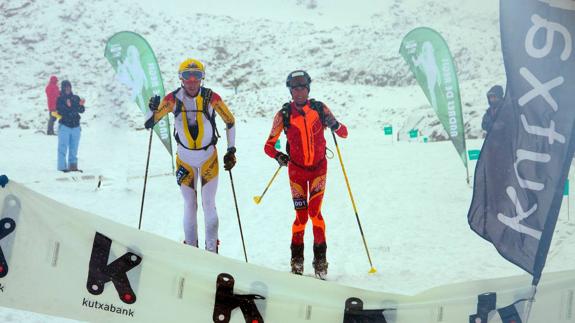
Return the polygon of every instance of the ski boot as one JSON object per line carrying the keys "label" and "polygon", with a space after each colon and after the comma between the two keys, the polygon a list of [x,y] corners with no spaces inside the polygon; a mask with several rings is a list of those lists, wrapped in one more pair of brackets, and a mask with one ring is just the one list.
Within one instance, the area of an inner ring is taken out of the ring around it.
{"label": "ski boot", "polygon": [[313,266],[315,273],[315,277],[322,280],[325,280],[327,275],[328,263],[326,259],[326,251],[327,247],[325,242],[320,244],[314,244],[313,248],[314,254]]}
{"label": "ski boot", "polygon": [[299,275],[303,275],[304,267],[304,255],[303,257],[304,245],[302,244],[293,244],[292,242],[291,247],[291,273],[294,274]]}

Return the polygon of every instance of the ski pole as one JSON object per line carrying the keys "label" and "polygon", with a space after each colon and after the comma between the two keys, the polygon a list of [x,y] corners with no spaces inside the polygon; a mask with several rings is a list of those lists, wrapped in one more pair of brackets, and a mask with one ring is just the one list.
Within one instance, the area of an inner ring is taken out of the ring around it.
{"label": "ski pole", "polygon": [[232,169],[228,170],[230,178],[235,206],[238,221],[240,232],[242,243],[244,255],[246,263],[248,263],[247,254],[246,250],[245,245],[242,228],[239,212],[236,196],[234,184],[231,170]]}
{"label": "ski pole", "polygon": [[369,273],[375,273],[376,271],[375,267],[373,266],[372,262],[366,241],[362,228],[358,214],[354,199],[351,190],[349,182],[343,162],[340,150],[334,133],[332,130],[332,135],[334,140],[340,163],[346,183],[349,195],[352,203],[356,218],[362,238],[363,242],[367,255],[371,268]]}
{"label": "ski pole", "polygon": [[265,188],[263,192],[260,196],[254,196],[253,199],[256,204],[258,204],[262,201],[261,200],[276,177],[280,170],[282,166],[280,165],[269,182]]}
{"label": "ski pole", "polygon": [[151,151],[151,147],[153,135],[153,129],[150,130],[150,135],[149,139],[148,148],[147,158],[145,172],[144,179],[144,183],[142,196],[140,213],[139,220],[138,228],[140,231],[141,227],[142,219],[144,203],[146,188],[148,173],[149,164]]}

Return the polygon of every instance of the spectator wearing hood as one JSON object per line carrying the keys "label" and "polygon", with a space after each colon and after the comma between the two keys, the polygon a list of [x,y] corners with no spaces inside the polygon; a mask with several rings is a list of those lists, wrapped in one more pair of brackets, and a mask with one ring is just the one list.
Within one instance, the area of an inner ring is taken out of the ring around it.
{"label": "spectator wearing hood", "polygon": [[67,79],[61,82],[61,93],[57,100],[56,109],[58,113],[61,117],[59,121],[58,138],[58,162],[57,166],[58,170],[65,172],[72,171],[79,171],[77,155],[81,133],[80,122],[80,114],[85,111],[84,103],[85,101],[73,93],[71,84]]}
{"label": "spectator wearing hood", "polygon": [[494,121],[499,110],[503,103],[504,92],[502,86],[498,85],[494,85],[487,93],[487,97],[489,106],[482,120],[481,128],[488,133],[493,125]]}
{"label": "spectator wearing hood", "polygon": [[54,128],[54,124],[57,118],[53,114],[56,110],[56,104],[60,91],[58,87],[58,78],[55,76],[51,76],[48,84],[45,89],[45,91],[47,98],[47,103],[49,115],[47,130],[47,135],[55,135]]}

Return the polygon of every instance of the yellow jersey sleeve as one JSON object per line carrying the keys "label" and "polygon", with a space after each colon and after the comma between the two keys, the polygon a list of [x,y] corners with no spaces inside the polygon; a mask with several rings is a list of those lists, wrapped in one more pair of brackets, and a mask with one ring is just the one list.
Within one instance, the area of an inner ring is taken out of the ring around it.
{"label": "yellow jersey sleeve", "polygon": [[235,123],[235,119],[233,115],[227,106],[223,101],[219,95],[213,91],[212,96],[210,103],[213,108],[218,114],[226,124],[227,128],[230,129]]}
{"label": "yellow jersey sleeve", "polygon": [[174,107],[176,106],[176,99],[173,92],[163,98],[157,110],[153,113],[154,119],[154,123],[157,123],[159,121],[167,114],[174,111]]}

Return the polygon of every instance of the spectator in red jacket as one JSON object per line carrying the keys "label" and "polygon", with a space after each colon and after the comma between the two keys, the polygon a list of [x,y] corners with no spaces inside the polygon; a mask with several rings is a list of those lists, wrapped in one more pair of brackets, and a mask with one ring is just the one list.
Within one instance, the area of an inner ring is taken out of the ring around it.
{"label": "spectator in red jacket", "polygon": [[54,128],[54,124],[57,118],[53,114],[56,110],[56,105],[57,99],[60,94],[60,90],[58,86],[58,78],[55,76],[51,76],[48,84],[45,89],[49,114],[48,124],[47,131],[47,135],[55,135]]}

